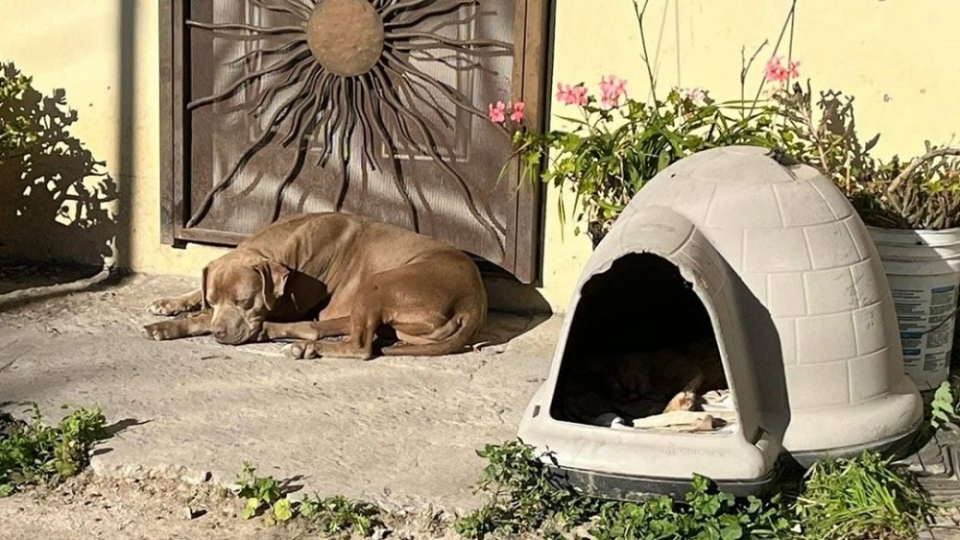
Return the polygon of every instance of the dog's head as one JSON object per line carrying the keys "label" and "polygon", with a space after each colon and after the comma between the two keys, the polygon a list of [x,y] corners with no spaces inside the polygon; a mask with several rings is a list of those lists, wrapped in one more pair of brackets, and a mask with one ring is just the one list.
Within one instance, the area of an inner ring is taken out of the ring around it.
{"label": "dog's head", "polygon": [[615,357],[608,375],[609,379],[608,386],[616,399],[642,399],[649,398],[651,393],[654,389],[651,370],[651,359],[647,353],[623,353]]}
{"label": "dog's head", "polygon": [[264,258],[233,253],[211,262],[203,271],[202,288],[204,307],[213,309],[211,324],[211,332],[217,341],[224,344],[239,345],[256,339],[261,332],[267,316],[284,292],[290,270],[282,265]]}

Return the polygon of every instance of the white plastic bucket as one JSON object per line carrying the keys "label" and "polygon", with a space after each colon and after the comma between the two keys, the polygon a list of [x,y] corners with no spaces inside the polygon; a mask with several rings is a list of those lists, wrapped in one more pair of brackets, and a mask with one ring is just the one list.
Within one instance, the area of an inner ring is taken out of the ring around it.
{"label": "white plastic bucket", "polygon": [[957,314],[934,330],[930,331],[956,311],[960,294],[960,228],[937,231],[868,228],[878,251],[888,279],[896,307],[906,372],[922,391],[936,387],[948,377]]}

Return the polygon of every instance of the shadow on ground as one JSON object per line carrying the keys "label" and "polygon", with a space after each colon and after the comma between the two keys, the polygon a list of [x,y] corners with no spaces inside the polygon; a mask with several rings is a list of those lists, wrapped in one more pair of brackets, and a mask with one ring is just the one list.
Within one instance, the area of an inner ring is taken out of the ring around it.
{"label": "shadow on ground", "polygon": [[[34,263],[5,260],[0,263],[0,298],[15,291],[62,286],[75,282],[88,280],[100,274],[103,269],[97,266],[62,263]],[[0,300],[0,307],[4,302]]]}

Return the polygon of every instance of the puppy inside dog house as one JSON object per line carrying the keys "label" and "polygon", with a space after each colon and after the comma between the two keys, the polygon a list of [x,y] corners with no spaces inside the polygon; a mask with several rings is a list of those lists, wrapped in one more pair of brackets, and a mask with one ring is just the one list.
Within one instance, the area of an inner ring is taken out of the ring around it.
{"label": "puppy inside dog house", "polygon": [[696,473],[737,494],[759,493],[774,479],[779,461],[786,456],[805,466],[824,456],[850,456],[869,449],[882,451],[912,436],[922,419],[922,403],[915,384],[905,375],[893,300],[875,246],[854,210],[833,183],[815,170],[754,147],[726,147],[697,153],[666,168],[645,186],[623,212],[586,265],[572,301],[548,377],[526,409],[519,431],[521,440],[536,447],[576,485],[620,497],[638,492],[683,493]]}

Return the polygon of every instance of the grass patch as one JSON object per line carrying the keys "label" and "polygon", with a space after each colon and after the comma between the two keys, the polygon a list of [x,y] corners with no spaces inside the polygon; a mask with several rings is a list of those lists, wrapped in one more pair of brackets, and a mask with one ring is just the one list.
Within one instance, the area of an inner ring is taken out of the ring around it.
{"label": "grass patch", "polygon": [[808,471],[804,489],[793,506],[807,538],[840,540],[873,538],[896,539],[914,538],[925,525],[925,518],[933,513],[931,504],[906,476],[902,475],[886,461],[874,454],[866,453],[858,459],[824,461],[816,464]]}
{"label": "grass patch", "polygon": [[499,445],[490,445],[477,453],[488,461],[477,487],[488,496],[487,504],[462,518],[454,525],[458,534],[472,540],[530,535],[552,538],[580,536],[585,532],[597,540],[737,540],[774,538],[823,540],[914,539],[932,514],[932,507],[925,496],[903,472],[875,454],[866,453],[856,458],[824,461],[810,469],[795,490],[796,497],[741,498],[719,491],[711,481],[702,477],[695,478],[690,492],[681,501],[658,495],[641,502],[600,501],[554,482],[549,469],[535,454],[533,448],[518,441],[512,441]]}
{"label": "grass patch", "polygon": [[26,411],[31,417],[26,421],[16,419],[8,413],[0,413],[0,497],[5,497],[22,490],[26,486],[58,483],[64,479],[77,475],[89,465],[93,448],[99,442],[109,437],[105,429],[106,419],[99,408],[82,408],[73,410],[55,426],[45,425],[38,406],[34,404]]}

